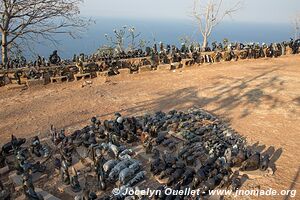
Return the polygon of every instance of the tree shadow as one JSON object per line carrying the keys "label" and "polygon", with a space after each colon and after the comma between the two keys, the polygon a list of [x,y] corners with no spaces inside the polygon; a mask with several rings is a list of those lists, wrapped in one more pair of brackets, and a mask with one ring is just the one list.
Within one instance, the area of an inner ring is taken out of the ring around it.
{"label": "tree shadow", "polygon": [[[282,199],[284,200],[288,200],[292,198],[295,198],[291,196],[292,189],[293,190],[294,190],[296,185],[298,182],[300,174],[300,166],[299,166],[297,171],[293,179],[289,188],[289,194],[288,194]],[[297,192],[296,190],[294,195],[296,195],[296,191]]]}
{"label": "tree shadow", "polygon": [[[203,107],[214,104],[215,108],[209,111],[213,113],[220,111],[228,113],[238,106],[243,106],[243,110],[240,115],[240,118],[246,117],[251,113],[253,109],[259,107],[263,102],[268,101],[269,107],[270,110],[281,106],[286,103],[275,97],[275,94],[283,90],[284,90],[284,81],[277,76],[270,76],[271,73],[280,69],[280,67],[263,72],[255,77],[234,78],[223,76],[218,76],[212,85],[201,89],[197,87],[189,87],[168,92],[169,93],[156,93],[159,97],[156,99],[138,102],[135,106],[122,110],[132,114],[140,113],[142,112],[175,109],[183,109],[194,106]],[[202,92],[209,93],[209,96],[203,96]],[[268,93],[268,90],[272,90],[272,93]]]}
{"label": "tree shadow", "polygon": [[[124,115],[134,116],[144,114],[148,112],[164,111],[168,111],[173,109],[184,110],[193,107],[200,107],[205,104],[208,104],[213,101],[213,99],[202,97],[202,98],[198,96],[198,91],[196,87],[189,87],[166,93],[159,93],[155,94],[160,97],[159,98],[148,100],[141,101],[133,104],[133,106],[129,106],[124,109],[120,109],[113,112],[104,113],[96,117],[105,118],[112,115],[117,112],[121,113]],[[83,122],[89,119],[84,119],[68,124],[67,127],[69,127]]]}
{"label": "tree shadow", "polygon": [[[251,114],[255,108],[256,108],[267,101],[268,105],[267,109],[273,109],[287,104],[276,97],[276,93],[284,90],[285,82],[277,76],[271,74],[282,67],[277,67],[263,72],[253,77],[253,76],[242,78],[235,78],[223,76],[217,76],[213,83],[204,88],[194,87],[189,87],[178,89],[172,89],[168,92],[159,92],[153,95],[158,97],[130,104],[126,108],[114,111],[122,113],[125,115],[139,115],[147,112],[166,111],[173,109],[183,110],[194,106],[197,107],[202,107],[211,106],[210,112],[215,113],[226,113],[225,119],[230,121],[229,115],[236,106],[241,106],[242,110],[239,117],[243,118]],[[104,118],[115,113],[109,112],[97,116],[97,117]],[[70,124],[70,125],[84,121],[89,119],[84,119],[84,120]],[[297,98],[294,103],[299,106]],[[270,89],[273,92],[269,92]]]}
{"label": "tree shadow", "polygon": [[[213,112],[222,111],[228,114],[233,109],[238,106],[242,106],[243,108],[239,118],[243,118],[251,114],[252,111],[262,105],[263,103],[267,105],[267,109],[272,109],[284,106],[287,103],[276,97],[276,93],[277,94],[285,89],[285,81],[278,76],[271,74],[282,67],[278,67],[263,72],[255,76],[250,76],[243,78],[236,78],[224,76],[217,76],[213,85],[207,87],[201,90],[201,91],[206,93],[211,92],[215,96],[208,100],[213,100],[216,105],[216,108],[212,110]],[[299,106],[298,99],[294,99],[293,103]],[[205,105],[205,103],[201,105]]]}

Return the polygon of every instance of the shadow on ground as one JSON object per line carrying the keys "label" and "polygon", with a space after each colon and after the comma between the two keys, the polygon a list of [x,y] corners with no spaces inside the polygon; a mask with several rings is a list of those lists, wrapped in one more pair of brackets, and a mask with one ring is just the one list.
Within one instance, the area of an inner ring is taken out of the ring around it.
{"label": "shadow on ground", "polygon": [[[175,109],[185,109],[193,106],[204,107],[212,104],[216,105],[214,109],[209,111],[214,112],[221,111],[228,114],[230,111],[238,106],[242,106],[243,110],[240,115],[240,118],[243,118],[250,114],[254,109],[267,102],[268,106],[267,109],[272,110],[272,109],[284,106],[285,102],[276,97],[278,93],[284,89],[285,81],[280,79],[280,77],[275,75],[270,74],[280,69],[280,67],[277,68],[268,70],[254,77],[237,78],[233,79],[225,76],[218,76],[212,85],[204,88],[191,87],[180,89],[166,93],[158,93],[159,98],[146,101],[138,102],[136,105],[123,110],[119,110],[118,112],[125,112],[131,115],[140,114],[149,111],[154,111]],[[294,104],[299,106],[298,101],[295,99]],[[111,115],[113,113],[108,113],[102,116]]]}
{"label": "shadow on ground", "polygon": [[[295,198],[296,197],[290,196],[294,194],[291,193],[293,189],[294,191],[295,189],[296,184],[299,184],[298,179],[299,181],[300,173],[300,166],[299,166],[297,171],[294,177],[288,190],[289,190],[289,192],[283,199],[283,200],[287,200]],[[295,195],[297,195],[296,192]]]}
{"label": "shadow on ground", "polygon": [[[275,108],[284,107],[286,103],[278,98],[278,93],[284,89],[285,81],[278,76],[271,74],[282,67],[277,67],[263,72],[258,75],[253,77],[237,78],[229,78],[225,76],[220,76],[216,77],[214,83],[209,86],[203,88],[199,87],[188,87],[168,92],[159,93],[155,94],[158,98],[133,103],[127,108],[114,111],[129,115],[139,115],[147,112],[166,111],[173,109],[184,110],[193,107],[193,106],[202,108],[213,104],[213,108],[209,111],[213,113],[225,113],[221,116],[230,122],[229,115],[233,109],[239,106],[243,108],[239,117],[243,118],[251,114],[255,109],[262,105],[267,105],[263,109],[271,110]],[[110,112],[96,116],[102,118],[115,114]],[[68,127],[85,121],[89,119],[83,119],[85,120],[78,121],[68,125]],[[292,103],[299,107],[298,99],[295,99]]]}
{"label": "shadow on ground", "polygon": [[267,109],[271,110],[272,109],[284,106],[285,102],[281,101],[278,97],[276,97],[279,92],[284,90],[285,81],[280,79],[280,77],[276,75],[272,75],[272,73],[280,69],[278,66],[277,68],[266,71],[254,77],[236,78],[229,78],[225,76],[218,76],[216,80],[212,86],[207,87],[202,90],[204,91],[211,92],[216,95],[206,103],[211,103],[212,101],[218,106],[212,110],[214,112],[222,110],[225,113],[227,113],[238,106],[242,106],[243,108],[239,118],[243,118],[251,114],[254,109],[257,108],[263,104],[268,104]]}
{"label": "shadow on ground", "polygon": [[254,151],[261,153],[262,156],[268,156],[270,159],[269,166],[272,170],[275,173],[277,169],[275,164],[278,159],[279,159],[283,152],[283,150],[282,148],[278,148],[276,151],[274,146],[271,146],[266,149],[266,145],[260,144],[258,143],[260,142],[257,142],[252,145],[251,144],[251,149]]}

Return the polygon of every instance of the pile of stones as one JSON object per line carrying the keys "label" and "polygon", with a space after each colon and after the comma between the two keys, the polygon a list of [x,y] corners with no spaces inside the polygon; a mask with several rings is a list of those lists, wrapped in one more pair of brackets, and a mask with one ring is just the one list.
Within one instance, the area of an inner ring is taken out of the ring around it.
{"label": "pile of stones", "polygon": [[[167,195],[163,192],[167,187],[175,190],[198,189],[202,194],[193,198],[200,198],[208,195],[208,191],[218,188],[229,188],[234,191],[239,189],[243,184],[241,172],[258,170],[265,171],[269,168],[270,156],[266,155],[262,156],[259,152],[249,146],[244,138],[237,133],[226,123],[202,109],[192,108],[185,112],[173,110],[166,113],[160,111],[153,114],[147,114],[135,117],[123,117],[120,113],[116,113],[114,119],[101,121],[95,117],[92,118],[90,124],[67,135],[64,129],[58,130],[52,126],[47,137],[41,142],[37,135],[30,140],[20,139],[13,136],[11,141],[2,147],[0,163],[2,167],[9,165],[10,172],[14,170],[22,177],[22,191],[27,199],[44,199],[35,189],[32,174],[38,172],[55,174],[55,170],[58,175],[48,176],[48,181],[52,179],[57,182],[56,188],[64,188],[59,192],[66,193],[72,198],[88,200],[93,199],[141,199],[146,197],[132,195],[128,196],[122,193],[127,190],[140,188],[158,190],[163,191],[158,195],[154,195],[151,199],[190,199],[190,196]],[[9,193],[10,189],[1,184],[1,199],[15,198]],[[13,160],[14,165],[9,164],[8,160]]]}
{"label": "pile of stones", "polygon": [[[155,147],[153,160],[151,162],[151,171],[153,175],[159,179],[165,179],[165,184],[169,187],[176,189],[184,189],[186,188],[199,189],[203,195],[216,188],[230,188],[234,191],[240,188],[242,183],[239,171],[267,170],[270,159],[268,155],[262,156],[256,151],[249,146],[244,138],[239,135],[227,125],[214,116],[202,110],[196,109],[190,109],[187,113],[175,111],[167,113],[157,113],[153,116],[149,118],[147,124],[151,124],[149,128],[156,131],[157,134],[149,134],[149,139],[153,141]],[[178,148],[173,146],[175,140],[169,136],[174,136],[183,140],[183,144]],[[169,148],[172,146],[171,151],[165,151],[161,154],[159,150],[161,146]],[[175,199],[184,199],[184,197],[179,197],[177,195]],[[157,199],[165,199],[160,197]]]}

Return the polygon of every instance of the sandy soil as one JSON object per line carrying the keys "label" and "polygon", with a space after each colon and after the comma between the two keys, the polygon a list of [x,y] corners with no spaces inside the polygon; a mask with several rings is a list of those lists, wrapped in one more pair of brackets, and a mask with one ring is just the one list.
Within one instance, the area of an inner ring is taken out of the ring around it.
{"label": "sandy soil", "polygon": [[[90,86],[82,87],[82,82],[75,82],[34,87],[24,90],[9,90],[4,87],[0,88],[0,124],[1,144],[9,140],[11,134],[27,137],[40,132],[44,133],[49,130],[51,123],[60,128],[64,127],[70,132],[86,124],[92,116],[98,116],[101,120],[111,117],[114,112],[120,112],[124,115],[134,115],[151,111],[178,109],[186,109],[194,106],[198,106],[216,114],[229,121],[234,129],[247,138],[250,143],[259,143],[255,145],[262,151],[267,151],[274,154],[273,159],[276,163],[275,176],[258,177],[245,183],[245,187],[250,188],[259,187],[263,189],[273,188],[279,191],[285,189],[297,189],[300,194],[300,183],[299,179],[300,167],[300,135],[300,55],[271,59],[250,60],[209,65],[171,72],[158,71],[125,76],[112,77],[105,83],[99,78],[94,79]],[[288,199],[288,197],[279,195],[275,197],[265,197],[265,199]],[[295,199],[300,198],[298,193]]]}

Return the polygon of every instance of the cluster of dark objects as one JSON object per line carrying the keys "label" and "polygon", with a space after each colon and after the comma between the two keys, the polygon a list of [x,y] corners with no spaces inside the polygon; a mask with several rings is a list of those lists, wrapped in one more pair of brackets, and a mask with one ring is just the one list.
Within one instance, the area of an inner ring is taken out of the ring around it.
{"label": "cluster of dark objects", "polygon": [[[35,188],[33,184],[33,179],[32,174],[38,172],[44,173],[47,167],[38,161],[36,162],[32,159],[32,155],[41,158],[47,158],[50,154],[50,149],[46,146],[41,144],[38,136],[33,137],[31,143],[29,147],[25,145],[27,139],[23,138],[18,138],[12,134],[11,141],[2,146],[0,154],[0,167],[2,168],[7,165],[9,168],[17,171],[17,175],[20,175],[22,178],[22,183],[23,189],[25,196],[29,199],[43,199],[41,195],[40,195],[35,192]],[[0,186],[1,191],[0,195],[0,199],[8,200],[13,198],[11,192],[10,188],[5,188],[0,179]],[[12,163],[8,162],[7,157],[13,156],[14,160]]]}
{"label": "cluster of dark objects", "polygon": [[[21,78],[34,79],[66,76],[68,81],[74,80],[74,74],[94,74],[98,72],[107,72],[108,76],[113,76],[119,74],[119,69],[130,69],[130,73],[137,72],[143,66],[150,66],[153,71],[161,64],[176,65],[180,65],[183,60],[187,59],[186,64],[191,65],[195,64],[210,63],[225,61],[236,61],[240,59],[255,59],[267,57],[278,57],[290,53],[295,54],[299,53],[300,43],[300,39],[294,41],[292,38],[289,42],[271,43],[270,45],[253,43],[248,44],[238,43],[221,43],[213,42],[211,47],[201,48],[199,44],[192,44],[188,45],[183,43],[179,49],[174,45],[166,45],[163,43],[153,45],[153,47],[146,47],[145,50],[139,49],[134,51],[122,52],[113,51],[113,53],[98,53],[91,55],[80,54],[75,56],[71,59],[62,60],[56,50],[50,55],[48,60],[40,56],[33,62],[27,62],[25,58],[21,57],[17,59],[10,60],[4,69],[14,69],[14,79],[21,85]],[[7,74],[2,75],[4,76],[0,76],[0,86],[7,84],[6,78]],[[139,58],[137,59],[130,59],[132,58]]]}
{"label": "cluster of dark objects", "polygon": [[[215,116],[201,109],[193,108],[185,112],[173,110],[167,113],[157,112],[152,115],[147,114],[142,116],[132,117],[122,117],[120,113],[116,113],[114,119],[102,122],[94,116],[91,120],[91,124],[80,130],[74,131],[71,135],[66,135],[64,129],[57,131],[52,125],[50,131],[51,142],[59,149],[60,158],[54,158],[54,166],[60,170],[61,180],[63,184],[71,186],[73,192],[77,193],[83,190],[82,195],[78,195],[74,199],[90,200],[101,199],[105,200],[112,199],[141,199],[136,196],[124,196],[122,191],[129,190],[141,186],[141,182],[150,178],[160,185],[157,189],[162,191],[159,195],[152,198],[161,200],[165,199],[171,200],[187,199],[192,197],[166,195],[163,191],[167,187],[177,190],[187,188],[200,189],[203,196],[194,197],[196,200],[208,195],[208,191],[217,188],[230,188],[235,191],[242,186],[240,171],[267,170],[271,158],[267,155],[263,156],[258,152],[247,145],[247,141]],[[44,172],[46,167],[39,163],[31,164],[28,160],[30,153],[38,157],[46,157],[51,156],[50,150],[46,145],[42,145],[37,136],[32,139],[29,150],[24,146],[26,139],[18,139],[12,135],[12,141],[3,146],[1,154],[1,165],[5,166],[5,155],[14,154],[17,162],[16,168],[19,174],[22,174],[24,193],[28,199],[43,199],[40,195],[35,192],[31,176],[32,172]],[[92,158],[98,189],[104,192],[105,196],[99,197],[88,187],[82,188],[79,182],[79,174],[73,166],[73,157],[76,153],[78,148],[86,148],[86,157]],[[142,144],[145,153],[149,155],[150,161],[149,170],[143,169],[143,161],[128,146],[134,147]],[[110,194],[110,190],[117,185],[120,194]],[[2,186],[1,195],[7,194],[6,190]],[[147,170],[151,171],[152,177],[147,176]]]}
{"label": "cluster of dark objects", "polygon": [[[86,55],[82,53],[79,55],[74,55],[72,59],[61,59],[56,50],[49,56],[49,60],[39,55],[35,61],[27,61],[25,57],[22,56],[18,58],[10,60],[5,68],[8,69],[28,67],[47,67],[55,65],[70,65],[80,61],[90,63],[94,63],[102,61],[108,66],[112,66],[117,62],[121,60],[135,58],[151,57],[150,61],[155,62],[159,61],[166,64],[170,62],[174,62],[179,59],[192,58],[196,57],[197,53],[199,55],[203,52],[213,52],[217,53],[216,58],[211,58],[211,60],[206,60],[207,58],[203,57],[201,62],[217,62],[223,58],[226,61],[241,58],[239,59],[266,57],[277,57],[281,55],[285,55],[287,47],[291,49],[291,53],[295,54],[299,53],[300,39],[296,40],[290,39],[290,41],[285,41],[278,43],[265,44],[251,43],[246,44],[237,42],[233,43],[228,42],[223,44],[222,43],[212,42],[211,46],[208,46],[204,49],[200,47],[200,44],[188,44],[182,43],[181,47],[179,48],[174,45],[165,45],[162,43],[157,44],[155,43],[152,48],[148,46],[144,49],[140,49],[118,52],[120,51],[108,51],[110,52],[103,51],[90,55]],[[241,55],[235,55],[234,50],[242,51]],[[224,57],[219,52],[228,52]]]}
{"label": "cluster of dark objects", "polygon": [[[157,134],[150,133],[148,141],[152,141],[155,145],[164,146],[164,142],[171,140],[167,133],[171,131],[179,134],[186,140],[179,150],[172,153],[164,152],[161,156],[157,149],[153,149],[154,155],[151,164],[151,172],[159,179],[166,179],[166,186],[170,187],[175,190],[183,190],[186,188],[199,189],[203,195],[207,195],[209,190],[213,190],[217,187],[222,188],[226,188],[230,187],[234,191],[240,188],[242,183],[241,177],[239,171],[250,171],[259,169],[263,171],[267,170],[270,160],[268,155],[262,156],[257,152],[247,145],[246,140],[232,130],[225,124],[212,115],[201,110],[194,109],[186,113],[182,112],[172,111],[167,114],[163,113],[158,113],[150,120],[151,128],[155,127]],[[160,196],[156,199],[185,199],[185,196]],[[211,121],[206,125],[199,123],[199,121]],[[162,186],[157,189],[163,189],[166,187]],[[232,169],[239,169],[235,171]]]}
{"label": "cluster of dark objects", "polygon": [[[73,166],[75,162],[73,158],[76,156],[84,160],[87,156],[93,160],[94,171],[97,178],[97,185],[99,190],[106,191],[108,185],[108,188],[117,184],[124,187],[134,186],[145,179],[146,171],[142,171],[142,165],[138,160],[131,158],[133,151],[122,144],[130,144],[138,140],[135,124],[135,118],[124,118],[118,113],[116,113],[116,118],[110,121],[106,120],[102,123],[95,116],[91,120],[91,124],[66,136],[64,128],[58,132],[52,125],[50,131],[50,138],[53,148],[52,150],[48,145],[42,145],[38,136],[33,137],[28,148],[28,141],[24,138],[16,138],[13,134],[11,141],[6,144],[2,147],[0,160],[1,168],[8,165],[7,159],[8,155],[14,158],[14,163],[10,166],[11,170],[17,170],[17,174],[21,176],[23,181],[22,183],[24,195],[30,200],[40,200],[44,198],[36,192],[33,182],[33,174],[37,172],[44,173],[47,169],[45,163],[33,162],[34,158],[52,158],[54,167],[60,171],[61,182],[66,185],[69,185],[74,193],[78,193],[82,191],[82,195],[75,196],[75,199],[89,200],[97,199],[97,195],[87,186],[83,188],[79,181],[79,174]],[[1,188],[0,199],[12,199],[9,188],[5,188],[1,183]],[[86,157],[81,157],[78,152],[78,148],[82,148],[86,149],[87,153]],[[60,157],[53,157],[52,152],[59,152]],[[99,199],[109,199],[118,197],[105,196]]]}
{"label": "cluster of dark objects", "polygon": [[[79,199],[88,200],[97,199],[97,195],[92,191],[90,191],[88,186],[82,189],[78,179],[78,174],[74,167],[72,167],[72,175],[69,174],[69,168],[74,164],[72,158],[77,148],[83,148],[87,151],[86,156],[91,158],[93,162],[94,170],[97,180],[98,189],[105,192],[111,187],[115,185],[126,187],[134,186],[145,179],[146,171],[143,171],[140,161],[132,158],[133,151],[125,146],[138,141],[137,127],[135,125],[137,122],[134,117],[123,118],[118,112],[113,120],[105,120],[103,123],[94,116],[91,120],[91,124],[80,130],[76,131],[70,135],[66,136],[63,129],[59,133],[52,125],[51,130],[51,139],[54,144],[59,146],[61,157],[61,159],[55,159],[55,166],[61,171],[61,181],[66,185],[70,185],[73,192],[77,193],[83,190],[83,195],[76,196],[75,199]],[[99,199],[118,199],[118,196],[107,195]]]}

